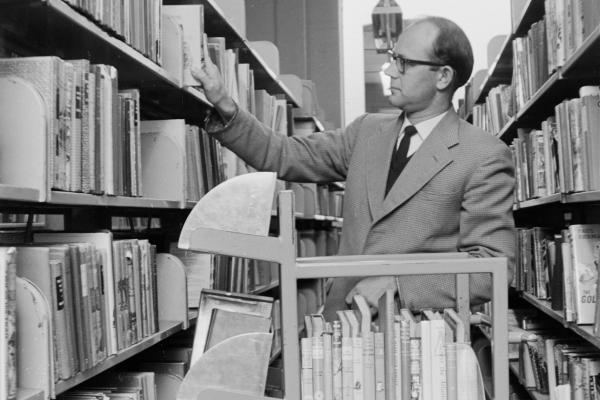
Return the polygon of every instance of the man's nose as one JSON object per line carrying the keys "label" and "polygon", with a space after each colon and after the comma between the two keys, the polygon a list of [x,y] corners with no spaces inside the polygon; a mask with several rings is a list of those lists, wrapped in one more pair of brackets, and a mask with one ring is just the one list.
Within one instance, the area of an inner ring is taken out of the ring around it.
{"label": "man's nose", "polygon": [[384,65],[384,67],[383,72],[388,76],[392,78],[397,78],[401,75],[400,74],[394,63],[388,62],[387,65],[388,66]]}

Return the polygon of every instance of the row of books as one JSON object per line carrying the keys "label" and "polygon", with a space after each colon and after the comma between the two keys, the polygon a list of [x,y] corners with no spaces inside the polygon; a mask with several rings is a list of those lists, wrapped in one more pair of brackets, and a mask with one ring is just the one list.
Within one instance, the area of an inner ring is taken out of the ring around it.
{"label": "row of books", "polygon": [[294,191],[295,199],[295,210],[302,213],[304,217],[312,217],[316,215],[342,217],[343,209],[343,202],[344,190],[334,185],[329,185],[310,183],[291,183],[287,186]]}
{"label": "row of books", "polygon": [[580,89],[580,97],[563,101],[555,106],[555,114],[542,122],[540,130],[518,129],[518,136],[511,145],[516,165],[516,197],[517,201],[548,196],[557,193],[567,193],[596,190],[600,189],[600,162],[593,153],[600,143],[600,87],[585,86]]}
{"label": "row of books", "polygon": [[536,310],[526,309],[509,310],[509,316],[512,312],[517,315],[518,325],[512,325],[509,319],[509,336],[514,344],[510,344],[509,360],[518,361],[516,370],[519,381],[527,389],[545,395],[552,400],[595,399],[600,396],[600,359],[596,347],[578,338],[573,337],[567,330],[558,328],[546,319],[540,317]]}
{"label": "row of books", "polygon": [[[140,196],[169,200],[197,200],[209,190],[228,177],[221,146],[196,126],[188,125],[182,119],[149,121],[140,121],[140,92],[135,89],[118,91],[117,69],[106,65],[90,65],[87,60],[64,61],[56,57],[30,57],[0,60],[0,75],[16,75],[33,84],[44,100],[46,109],[46,132],[42,132],[48,145],[45,160],[35,160],[34,166],[47,169],[46,186],[60,190],[98,194]],[[4,141],[5,152],[23,151],[22,143],[45,140],[35,136],[36,132],[27,132],[31,137],[17,139],[23,142]],[[18,185],[17,178],[4,176],[8,183]],[[0,118],[8,119],[12,116],[0,114]],[[28,154],[20,154],[24,161]],[[14,166],[5,166],[12,172]]]}
{"label": "row of books", "polygon": [[373,328],[370,309],[364,298],[358,295],[354,297],[353,310],[338,311],[339,320],[328,322],[319,314],[307,315],[305,319],[306,337],[301,339],[301,378],[303,399],[319,399],[356,398],[368,400],[381,399],[469,399],[482,398],[484,389],[476,383],[480,375],[471,347],[465,344],[465,327],[454,310],[448,309],[442,313],[423,310],[419,320],[407,309],[397,310],[392,292],[388,291],[379,301],[379,325]]}
{"label": "row of books", "polygon": [[[533,24],[525,35],[514,38],[511,43],[512,57],[512,87],[510,97],[504,94],[498,100],[498,94],[494,92],[491,99],[486,99],[486,105],[470,105],[471,95],[466,100],[466,113],[471,107],[478,126],[491,132],[497,132],[504,126],[505,118],[516,114],[545,82],[552,73],[558,71],[600,24],[600,6],[595,0],[544,0],[545,16]],[[522,11],[518,6],[513,14],[513,18],[520,18]],[[513,19],[513,26],[517,26],[520,21]],[[506,112],[506,116],[502,116],[502,112]]]}
{"label": "row of books", "polygon": [[473,105],[472,118],[473,124],[488,132],[494,134],[498,134],[514,115],[513,86],[502,84],[491,89],[485,99],[485,103]]}
{"label": "row of books", "polygon": [[93,1],[83,0],[64,0],[69,4],[112,34],[120,38],[152,60],[161,65],[162,58],[160,41],[161,35],[161,19],[162,0],[143,0],[131,2],[124,1],[98,0]]}
{"label": "row of books", "polygon": [[551,74],[565,63],[600,24],[600,6],[597,2],[590,0],[579,1],[575,0],[545,0],[545,15],[543,19],[533,24],[525,37],[514,39],[512,44],[513,48],[513,81],[517,110],[521,109],[525,104],[543,84]]}
{"label": "row of books", "polygon": [[541,299],[550,299],[552,309],[563,312],[565,321],[581,324],[594,324],[595,335],[600,334],[600,311],[597,307],[598,288],[597,279],[600,260],[600,224],[574,224],[558,232],[548,228],[536,227],[529,229],[518,229],[518,248],[515,279],[513,285],[517,288]]}
{"label": "row of books", "polygon": [[546,81],[549,75],[548,68],[548,41],[546,33],[546,21],[543,19],[533,24],[525,37],[518,37],[514,39],[512,43],[513,61],[513,73],[512,82],[515,99],[516,110],[520,110],[535,93]]}
{"label": "row of books", "polygon": [[[47,181],[49,187],[60,190],[89,193],[104,193],[112,195],[125,195],[138,196],[142,193],[140,167],[141,162],[140,145],[140,96],[136,89],[118,91],[118,72],[113,66],[91,64],[85,59],[64,61],[56,56],[0,59],[0,76],[14,75],[21,78],[33,85],[44,101],[45,109],[47,151],[46,155]],[[44,138],[34,138],[40,141]]]}
{"label": "row of books", "polygon": [[545,0],[545,13],[546,29],[548,48],[548,72],[551,73],[566,62],[582,44],[587,37],[589,37],[600,24],[600,4],[592,0]]}
{"label": "row of books", "polygon": [[146,240],[113,240],[110,232],[76,234],[62,233],[35,233],[33,245],[20,245],[16,247],[16,274],[38,286],[50,305],[53,340],[54,364],[51,369],[55,382],[68,379],[99,364],[108,357],[140,341],[158,330],[158,316],[155,248]]}
{"label": "row of books", "polygon": [[56,398],[60,400],[109,400],[113,399],[126,400],[152,400],[163,399],[158,396],[157,382],[157,378],[154,372],[142,372],[121,371],[103,374],[86,382],[85,386],[65,392]]}

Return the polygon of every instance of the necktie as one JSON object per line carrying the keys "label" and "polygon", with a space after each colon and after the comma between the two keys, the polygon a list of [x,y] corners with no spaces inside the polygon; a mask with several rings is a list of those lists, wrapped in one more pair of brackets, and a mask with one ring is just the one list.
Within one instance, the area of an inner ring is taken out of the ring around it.
{"label": "necktie", "polygon": [[407,156],[412,136],[418,132],[413,125],[408,125],[404,130],[404,134],[397,149],[393,152],[391,160],[387,180],[385,194],[386,196],[400,174],[408,162],[410,157]]}

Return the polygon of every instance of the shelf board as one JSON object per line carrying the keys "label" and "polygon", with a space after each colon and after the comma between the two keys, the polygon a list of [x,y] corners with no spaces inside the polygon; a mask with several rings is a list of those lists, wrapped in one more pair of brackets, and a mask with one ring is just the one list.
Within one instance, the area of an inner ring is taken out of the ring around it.
{"label": "shelf board", "polygon": [[279,280],[268,283],[270,284],[263,285],[258,287],[253,290],[249,291],[250,294],[256,295],[264,293],[279,286]]}
{"label": "shelf board", "polygon": [[13,201],[38,202],[40,197],[39,190],[31,188],[26,188],[14,186],[10,185],[0,184],[0,200]]}
{"label": "shelf board", "polygon": [[512,73],[512,43],[513,35],[507,35],[499,53],[489,68],[487,76],[478,89],[479,91],[478,95],[474,103],[479,104],[484,102],[490,90],[494,87],[500,84],[510,84]]}
{"label": "shelf board", "polygon": [[321,121],[316,117],[314,116],[310,116],[296,115],[292,118],[297,121],[309,121],[314,123],[318,131],[325,131],[325,128]]}
{"label": "shelf board", "polygon": [[498,137],[505,142],[505,143],[510,144],[509,140],[512,141],[516,135],[517,121],[515,117],[511,117],[509,120],[498,134]]}
{"label": "shelf board", "polygon": [[182,330],[182,322],[177,322],[161,321],[160,325],[161,329],[158,333],[148,337],[115,355],[108,358],[97,366],[78,374],[67,380],[56,383],[56,394],[60,394],[89,379],[111,368],[137,354]]}
{"label": "shelf board", "polygon": [[42,390],[34,389],[18,388],[17,393],[17,395],[16,399],[19,400],[44,400],[44,393]]}
{"label": "shelf board", "polygon": [[519,203],[518,209],[522,209],[534,207],[547,204],[561,203],[561,194],[557,193],[546,197],[533,199],[524,201]]}
{"label": "shelf board", "polygon": [[592,202],[596,202],[600,201],[600,191],[589,191],[587,192],[581,192],[577,193],[567,194],[564,201],[566,203],[571,203]]}
{"label": "shelf board", "polygon": [[[204,7],[204,27],[205,31],[209,37],[225,37],[228,48],[239,48],[239,62],[250,64],[250,68],[254,71],[255,85],[255,89],[266,89],[271,95],[282,94],[293,106],[298,107],[300,103],[278,77],[264,62],[259,54],[253,50],[246,39],[229,20],[214,0],[200,0]],[[166,0],[163,4],[181,4],[181,0]]]}
{"label": "shelf board", "polygon": [[521,293],[521,297],[542,312],[559,322],[585,340],[597,347],[600,347],[600,337],[595,336],[593,332],[593,325],[578,325],[574,323],[566,321],[561,313],[551,308],[549,301],[537,299],[537,298],[527,293]]}
{"label": "shelf board", "polygon": [[180,209],[182,205],[178,201],[155,199],[140,197],[114,196],[88,194],[84,193],[80,193],[56,191],[52,191],[50,204],[68,205],[93,206],[132,208],[149,208],[172,209]]}
{"label": "shelf board", "polygon": [[597,77],[597,72],[600,67],[600,59],[597,54],[600,54],[600,26],[598,26],[584,41],[580,47],[572,54],[562,67],[563,76],[568,77],[580,75],[586,71],[595,72]]}
{"label": "shelf board", "polygon": [[[528,388],[524,388],[533,400],[548,400],[550,395],[546,395],[541,393],[536,390]],[[509,369],[517,379],[519,378],[518,361],[509,361]]]}
{"label": "shelf board", "polygon": [[542,19],[544,15],[544,1],[540,0],[529,0],[524,7],[520,17],[518,23],[513,26],[513,34],[517,36],[525,35],[530,28],[532,24]]}

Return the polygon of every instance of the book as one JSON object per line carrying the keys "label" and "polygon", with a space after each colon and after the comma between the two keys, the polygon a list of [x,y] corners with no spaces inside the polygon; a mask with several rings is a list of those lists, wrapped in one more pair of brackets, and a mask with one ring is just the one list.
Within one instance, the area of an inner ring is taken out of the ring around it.
{"label": "book", "polygon": [[211,319],[207,334],[205,351],[217,344],[231,337],[245,333],[260,332],[268,333],[271,325],[271,317],[267,318],[262,316],[243,313],[215,308],[212,311]]}
{"label": "book", "polygon": [[379,329],[384,335],[384,340],[385,378],[385,392],[387,400],[396,400],[394,373],[394,359],[399,354],[398,350],[395,350],[394,341],[395,316],[397,313],[394,297],[394,291],[388,289],[383,296],[379,299],[378,306]]}
{"label": "book", "polygon": [[261,316],[265,318],[270,318],[272,310],[273,299],[270,297],[221,291],[216,290],[202,289],[198,311],[198,317],[194,339],[191,363],[192,366],[203,353],[206,346],[212,313],[214,308]]}
{"label": "book", "polygon": [[198,86],[198,83],[191,74],[191,69],[196,68],[201,68],[204,53],[203,49],[204,19],[204,12],[203,5],[196,4],[194,5],[166,5],[162,7],[163,15],[171,17],[182,26],[183,38],[183,75],[182,84],[185,86]]}
{"label": "book", "polygon": [[0,342],[0,381],[0,397],[9,400],[15,400],[17,396],[17,323],[16,319],[17,315],[16,291],[17,259],[16,249],[13,247],[0,247],[0,322],[2,320]]}
{"label": "book", "polygon": [[600,258],[600,225],[594,224],[575,224],[569,226],[569,233],[571,240],[573,267],[574,274],[573,279],[574,289],[576,300],[575,304],[578,324],[590,324],[594,323],[596,299],[596,289],[598,265]]}

